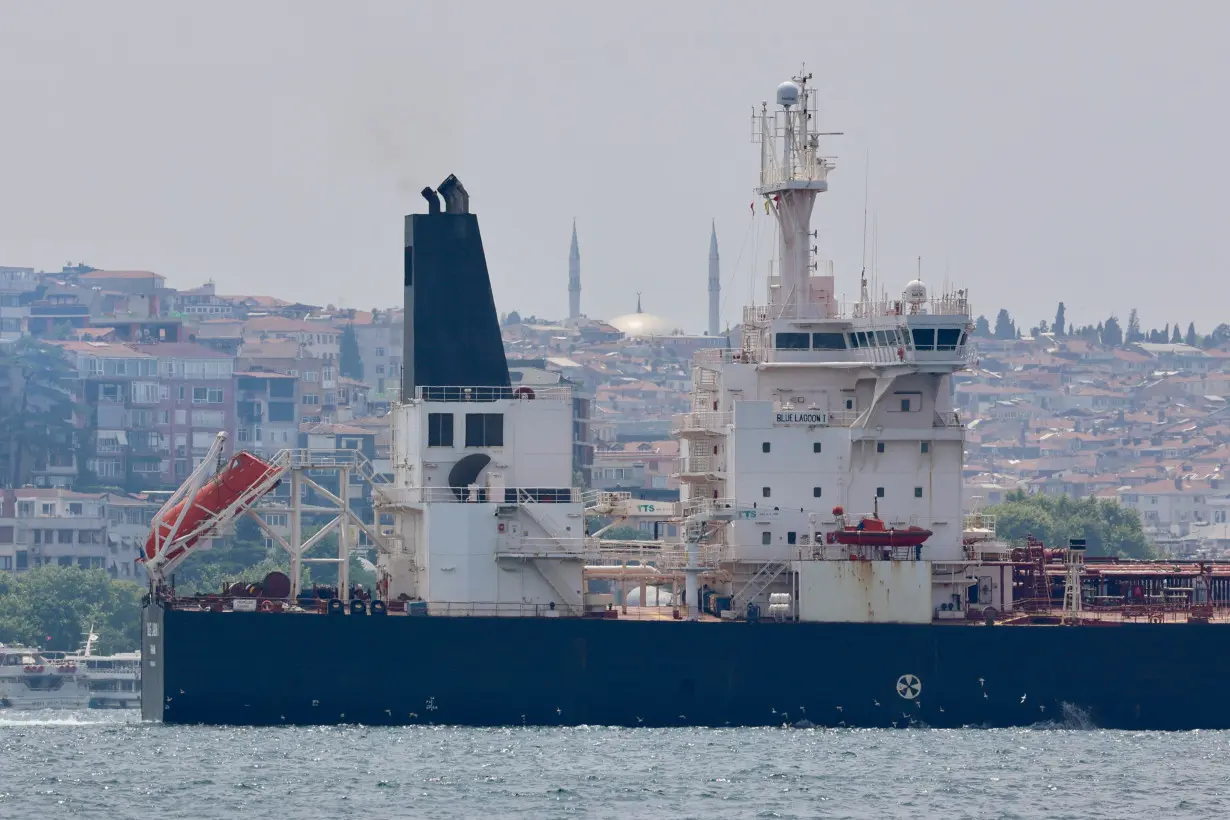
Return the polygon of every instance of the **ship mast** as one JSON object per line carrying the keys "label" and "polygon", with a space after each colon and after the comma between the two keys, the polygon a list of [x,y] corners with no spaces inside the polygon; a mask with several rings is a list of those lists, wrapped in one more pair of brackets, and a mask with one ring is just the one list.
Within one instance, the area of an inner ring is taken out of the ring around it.
{"label": "ship mast", "polygon": [[780,109],[770,112],[767,102],[763,102],[758,117],[757,139],[761,144],[760,185],[754,190],[765,199],[767,209],[776,216],[779,224],[779,258],[777,283],[771,281],[769,299],[773,315],[784,318],[818,318],[820,306],[811,291],[811,254],[815,250],[811,242],[810,220],[817,194],[828,190],[827,173],[835,167],[831,160],[819,154],[819,137],[841,133],[826,134],[814,130],[817,111],[815,94],[807,85],[814,75],[803,72],[778,86],[775,102]]}

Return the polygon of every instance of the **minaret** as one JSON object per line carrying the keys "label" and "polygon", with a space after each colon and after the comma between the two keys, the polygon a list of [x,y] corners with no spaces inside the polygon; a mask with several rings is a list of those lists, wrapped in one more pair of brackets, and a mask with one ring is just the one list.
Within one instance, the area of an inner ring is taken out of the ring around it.
{"label": "minaret", "polygon": [[580,270],[580,258],[575,219],[574,217],[569,258],[569,320],[574,322],[581,317],[580,306],[581,287]]}
{"label": "minaret", "polygon": [[719,316],[720,304],[720,266],[715,221],[711,229],[708,276],[709,309],[708,336],[717,336],[721,333]]}

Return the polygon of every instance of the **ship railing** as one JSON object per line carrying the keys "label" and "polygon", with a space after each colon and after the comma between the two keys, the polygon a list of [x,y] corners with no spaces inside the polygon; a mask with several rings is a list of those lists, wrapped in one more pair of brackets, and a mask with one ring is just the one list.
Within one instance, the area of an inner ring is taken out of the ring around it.
{"label": "ship railing", "polygon": [[867,318],[894,318],[916,315],[970,317],[971,311],[968,298],[954,294],[947,294],[918,301],[908,301],[898,298],[862,300],[841,303],[838,312],[839,317],[852,319]]}
{"label": "ship railing", "polygon": [[992,538],[995,535],[997,518],[995,514],[987,514],[979,512],[966,514],[963,518],[963,531],[976,531],[989,530]]}
{"label": "ship railing", "polygon": [[391,489],[388,494],[393,504],[460,503],[486,503],[509,504],[540,503],[547,504],[582,503],[584,493],[581,489],[570,487],[513,487],[509,486],[491,487],[474,486],[458,488],[460,495],[453,488],[445,486],[428,486]]}
{"label": "ship railing", "polygon": [[771,506],[761,506],[756,503],[742,503],[733,498],[717,498],[711,499],[700,498],[688,500],[681,511],[685,518],[701,518],[709,520],[762,519],[779,517],[779,510]]}
{"label": "ship railing", "polygon": [[641,568],[653,573],[676,574],[690,566],[705,570],[716,570],[724,557],[724,548],[720,545],[701,544],[694,548],[692,556],[683,545],[676,543],[617,541],[602,541],[594,539],[588,542],[585,552],[585,568],[588,575],[601,575],[604,570],[616,570]]}
{"label": "ship railing", "polygon": [[562,535],[558,537],[524,537],[516,538],[500,544],[499,553],[506,556],[543,557],[562,554],[576,554],[579,558],[584,550],[585,538],[581,536]]}
{"label": "ship railing", "polygon": [[731,412],[711,411],[699,411],[689,413],[677,414],[673,416],[673,429],[680,431],[690,430],[721,431],[732,423],[732,416]]}
{"label": "ship railing", "polygon": [[934,413],[933,428],[960,428],[965,425],[961,420],[959,414],[955,411],[937,412]]}
{"label": "ship railing", "polygon": [[755,363],[761,361],[761,357],[758,345],[751,349],[721,348],[709,348],[698,350],[693,355],[693,363],[702,367],[714,367],[721,364],[744,363]]}
{"label": "ship railing", "polygon": [[604,510],[610,510],[618,507],[630,500],[632,496],[631,492],[624,491],[587,490],[581,494],[581,500],[587,509],[600,513]]}
{"label": "ship railing", "polygon": [[551,603],[495,602],[440,602],[432,601],[427,604],[427,612],[428,616],[447,617],[581,617],[584,613],[584,606],[555,602],[553,607]]}
{"label": "ship railing", "polygon": [[720,458],[703,453],[685,456],[679,460],[680,473],[708,473],[721,472],[722,468]]}
{"label": "ship railing", "polygon": [[572,401],[572,387],[558,385],[532,386],[420,386],[415,388],[415,398],[421,401],[440,402],[490,402],[502,400],[537,400]]}
{"label": "ship railing", "polygon": [[843,410],[838,410],[828,411],[828,426],[833,427],[849,427],[853,426],[861,416],[863,412],[856,410]]}

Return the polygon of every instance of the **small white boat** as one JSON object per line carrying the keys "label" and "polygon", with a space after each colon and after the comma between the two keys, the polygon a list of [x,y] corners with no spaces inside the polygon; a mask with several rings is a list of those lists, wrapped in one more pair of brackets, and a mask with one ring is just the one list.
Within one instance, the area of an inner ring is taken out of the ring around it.
{"label": "small white boat", "polygon": [[0,709],[85,709],[90,703],[89,681],[86,671],[77,661],[67,657],[58,659],[50,658],[38,650],[26,647],[0,644]]}

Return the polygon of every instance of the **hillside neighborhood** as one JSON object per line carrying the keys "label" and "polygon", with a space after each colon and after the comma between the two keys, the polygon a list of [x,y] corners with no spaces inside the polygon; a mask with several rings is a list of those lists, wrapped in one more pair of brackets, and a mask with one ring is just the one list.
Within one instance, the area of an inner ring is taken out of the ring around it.
{"label": "hillside neighborhood", "polygon": [[[404,326],[401,308],[362,310],[300,303],[268,295],[219,293],[213,283],[177,290],[159,273],[70,265],[57,272],[0,266],[0,415],[9,434],[0,450],[0,570],[20,571],[47,564],[107,569],[117,579],[136,576],[135,558],[153,513],[203,458],[220,430],[232,446],[270,457],[284,448],[359,449],[380,473],[390,471],[388,409],[398,399]],[[1141,332],[1133,314],[1125,331],[1114,317],[1095,327],[1065,326],[1062,305],[1053,329],[1044,322],[1024,334],[1004,310],[993,324],[979,316],[977,356],[953,380],[953,403],[968,431],[963,494],[967,512],[1001,503],[1014,492],[1112,500],[1139,512],[1147,535],[1161,555],[1217,557],[1230,550],[1230,482],[1230,327],[1199,338],[1194,329]],[[560,322],[507,313],[502,327],[512,382],[518,386],[572,385],[574,393],[574,469],[577,484],[664,500],[677,497],[678,441],[671,436],[673,415],[690,411],[690,360],[698,349],[728,346],[738,335],[690,335],[642,309],[636,311],[604,321],[580,317]]]}

